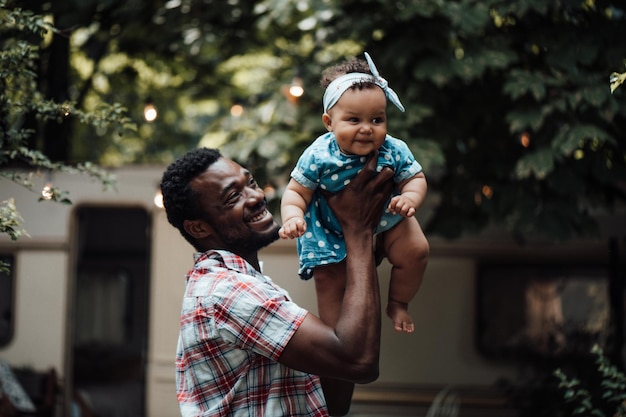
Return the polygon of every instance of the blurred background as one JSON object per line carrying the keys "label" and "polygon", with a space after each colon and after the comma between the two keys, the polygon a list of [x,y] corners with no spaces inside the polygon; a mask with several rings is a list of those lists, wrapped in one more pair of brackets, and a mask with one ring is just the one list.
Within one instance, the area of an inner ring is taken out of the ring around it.
{"label": "blurred background", "polygon": [[[626,68],[626,10],[622,1],[608,1],[336,0],[66,0],[62,1],[0,0],[0,232],[0,254],[5,263],[0,284],[0,358],[37,399],[35,409],[57,416],[176,416],[173,382],[173,355],[184,272],[191,264],[191,249],[167,223],[159,203],[158,183],[167,163],[198,146],[216,147],[251,170],[264,189],[276,218],[283,189],[300,152],[323,131],[320,78],[323,68],[368,51],[407,109],[405,114],[389,107],[389,134],[405,140],[426,172],[430,194],[417,216],[431,243],[431,259],[424,284],[411,308],[417,323],[415,336],[396,335],[385,329],[380,381],[358,388],[351,416],[405,415],[560,416],[580,410],[614,415],[625,398],[623,374],[626,162],[626,87],[620,87]],[[315,312],[313,289],[297,280],[294,242],[280,242],[265,251],[267,273]],[[580,377],[592,400],[587,407],[584,395],[568,378]],[[596,361],[604,360],[616,367],[602,376]],[[385,288],[389,265],[380,266],[381,288]],[[564,369],[563,381],[553,373]]]}

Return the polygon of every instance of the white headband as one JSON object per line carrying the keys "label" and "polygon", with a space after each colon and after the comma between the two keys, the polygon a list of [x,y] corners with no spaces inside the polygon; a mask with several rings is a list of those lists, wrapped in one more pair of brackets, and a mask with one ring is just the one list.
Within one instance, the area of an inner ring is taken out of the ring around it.
{"label": "white headband", "polygon": [[366,51],[364,54],[370,69],[373,75],[362,73],[348,73],[341,76],[332,81],[327,87],[323,97],[324,112],[326,112],[336,104],[344,92],[356,84],[366,82],[374,83],[383,90],[388,100],[390,101],[404,113],[405,109],[401,103],[399,98],[393,89],[390,88],[387,81],[381,77],[371,58]]}

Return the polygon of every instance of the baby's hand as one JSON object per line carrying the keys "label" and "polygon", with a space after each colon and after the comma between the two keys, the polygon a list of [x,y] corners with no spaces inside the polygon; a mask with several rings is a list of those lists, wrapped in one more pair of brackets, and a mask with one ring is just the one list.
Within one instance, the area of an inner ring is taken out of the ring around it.
{"label": "baby's hand", "polygon": [[412,217],[415,213],[415,209],[412,204],[410,200],[402,195],[397,195],[392,198],[389,205],[389,209],[393,214],[397,214],[403,217]]}
{"label": "baby's hand", "polygon": [[303,218],[299,217],[295,217],[286,221],[280,229],[279,232],[279,236],[283,239],[293,239],[302,236],[306,230],[306,224]]}

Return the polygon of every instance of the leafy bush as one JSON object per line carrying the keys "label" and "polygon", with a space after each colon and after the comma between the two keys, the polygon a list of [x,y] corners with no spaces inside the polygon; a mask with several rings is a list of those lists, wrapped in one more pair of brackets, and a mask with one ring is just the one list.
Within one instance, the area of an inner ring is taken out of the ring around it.
{"label": "leafy bush", "polygon": [[626,417],[626,374],[611,363],[597,344],[592,349],[591,353],[596,356],[597,375],[600,381],[598,385],[569,376],[559,368],[553,373],[559,381],[558,387],[563,391],[563,397],[566,403],[572,405],[571,416]]}

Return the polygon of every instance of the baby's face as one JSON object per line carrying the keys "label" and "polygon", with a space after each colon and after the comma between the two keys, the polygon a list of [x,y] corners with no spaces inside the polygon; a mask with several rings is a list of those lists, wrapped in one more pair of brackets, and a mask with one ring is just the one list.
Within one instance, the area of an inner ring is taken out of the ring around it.
{"label": "baby's face", "polygon": [[387,132],[386,107],[387,103],[385,94],[380,87],[364,89],[348,89],[331,109],[323,115],[323,120],[328,130],[334,133],[340,149],[347,154],[364,156],[379,148],[384,142]]}

